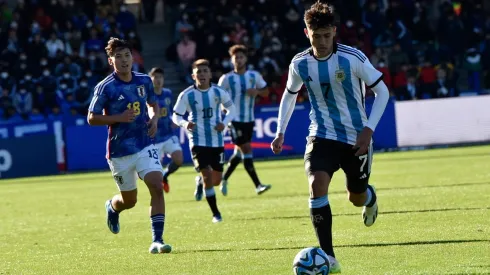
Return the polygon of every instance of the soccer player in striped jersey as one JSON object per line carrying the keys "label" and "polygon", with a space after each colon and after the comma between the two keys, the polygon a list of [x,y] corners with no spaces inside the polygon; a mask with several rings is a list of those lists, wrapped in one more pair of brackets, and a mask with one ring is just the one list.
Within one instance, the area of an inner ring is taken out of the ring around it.
{"label": "soccer player in striped jersey", "polygon": [[[310,192],[309,203],[311,218],[320,246],[330,256],[332,273],[340,273],[340,266],[335,257],[332,242],[332,215],[328,197],[328,189],[332,176],[340,168],[346,173],[348,198],[355,207],[363,207],[362,215],[365,226],[371,226],[375,222],[378,211],[376,191],[369,183],[372,157],[372,135],[383,113],[389,98],[389,91],[382,80],[383,74],[376,70],[361,51],[335,42],[336,22],[332,6],[318,1],[305,12],[304,19],[306,26],[305,33],[311,44],[311,48],[295,56],[290,64],[287,88],[281,100],[276,137],[270,146],[276,155],[281,152],[286,127],[293,112],[298,90],[304,84],[308,91],[311,105],[309,133],[305,153],[305,167],[308,177]],[[365,84],[375,92],[376,98],[368,120],[364,104]]]}
{"label": "soccer player in striped jersey", "polygon": [[171,246],[164,243],[163,238],[165,215],[165,205],[162,187],[162,169],[158,155],[158,149],[153,145],[151,140],[157,132],[159,107],[156,100],[151,79],[148,75],[131,71],[133,59],[128,41],[112,38],[105,49],[108,56],[108,63],[113,67],[114,72],[103,80],[95,87],[94,96],[89,107],[88,124],[97,126],[108,125],[107,156],[110,169],[120,192],[111,199],[106,202],[105,207],[107,214],[107,224],[111,232],[115,234],[120,232],[119,216],[121,212],[134,207],[137,200],[137,176],[144,180],[151,194],[150,212],[153,240],[149,250],[151,254],[171,252]]}
{"label": "soccer player in striped jersey", "polygon": [[[203,190],[203,186],[206,199],[212,211],[214,223],[222,221],[222,216],[218,209],[216,199],[214,187],[220,184],[224,161],[224,150],[223,133],[225,126],[234,118],[236,111],[233,102],[226,91],[210,83],[211,77],[211,72],[209,61],[203,59],[199,59],[192,64],[192,74],[195,84],[182,92],[179,96],[175,105],[172,118],[174,123],[187,130],[188,138],[194,164],[196,171],[200,172],[201,176],[196,177],[196,186],[195,197],[197,201],[202,200]],[[227,112],[225,118],[222,119],[220,106],[224,107]],[[189,113],[188,120],[183,119],[186,113]]]}
{"label": "soccer player in striped jersey", "polygon": [[241,161],[243,156],[245,169],[254,183],[257,194],[261,194],[271,188],[271,185],[262,185],[254,168],[251,142],[255,126],[254,109],[255,100],[256,96],[267,96],[269,91],[266,83],[259,72],[246,69],[247,61],[247,48],[243,45],[234,45],[228,50],[231,57],[231,61],[234,66],[234,70],[222,76],[219,81],[218,85],[229,92],[234,103],[237,109],[237,114],[229,126],[233,142],[235,145],[235,151],[229,161],[228,166],[221,183],[221,191],[226,197],[227,191],[228,179]]}
{"label": "soccer player in striped jersey", "polygon": [[164,83],[164,70],[156,67],[151,70],[149,74],[152,79],[156,96],[160,109],[158,126],[158,130],[154,141],[159,151],[160,158],[163,160],[164,155],[166,154],[172,159],[165,169],[163,175],[163,189],[167,194],[169,190],[168,176],[177,170],[183,164],[183,158],[182,149],[178,138],[174,133],[174,128],[178,127],[171,120],[173,105],[172,103],[173,99],[172,90],[163,87]]}

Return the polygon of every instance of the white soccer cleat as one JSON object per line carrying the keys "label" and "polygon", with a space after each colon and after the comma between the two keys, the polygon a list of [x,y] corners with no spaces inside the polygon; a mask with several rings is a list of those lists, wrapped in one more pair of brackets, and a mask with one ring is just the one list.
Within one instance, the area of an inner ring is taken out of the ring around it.
{"label": "white soccer cleat", "polygon": [[227,187],[228,183],[227,180],[223,179],[222,180],[220,186],[220,191],[222,192],[223,196],[227,196]]}
{"label": "white soccer cleat", "polygon": [[172,247],[170,245],[159,242],[153,242],[150,247],[148,251],[152,254],[169,253],[172,251]]}
{"label": "white soccer cleat", "polygon": [[196,184],[196,188],[194,194],[196,201],[198,201],[202,200],[203,194],[204,193],[203,186],[203,181],[201,176],[196,176],[195,180]]}
{"label": "white soccer cleat", "polygon": [[265,192],[271,188],[271,185],[266,185],[260,184],[260,185],[256,187],[256,193],[259,195],[263,194]]}
{"label": "white soccer cleat", "polygon": [[[373,225],[375,223],[378,213],[378,211],[377,200],[372,207],[363,206],[362,216],[365,226],[369,227]],[[375,192],[375,189],[373,185],[372,187]]]}
{"label": "white soccer cleat", "polygon": [[338,261],[333,257],[329,255],[327,255],[329,260],[330,265],[330,269],[329,273],[332,274],[341,273],[341,267]]}

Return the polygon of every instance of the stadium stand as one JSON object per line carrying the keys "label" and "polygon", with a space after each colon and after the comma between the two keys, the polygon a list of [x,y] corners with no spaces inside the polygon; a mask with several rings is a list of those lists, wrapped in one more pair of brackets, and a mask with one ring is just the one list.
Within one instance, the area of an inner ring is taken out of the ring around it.
{"label": "stadium stand", "polygon": [[[18,1],[12,10],[5,0],[1,2],[0,65],[0,123],[15,123],[27,120],[38,121],[75,115],[85,115],[94,85],[109,72],[103,48],[109,37],[116,36],[128,39],[133,43],[135,59],[134,70],[144,72],[142,41],[135,29],[139,19],[149,22],[155,21],[155,0],[143,0],[137,17],[120,1],[101,0],[87,1],[62,0],[42,1]],[[342,21],[338,28],[338,42],[361,49],[378,69],[385,73],[385,80],[396,100],[422,99],[482,94],[490,92],[490,3],[478,0],[455,2],[441,0],[431,1],[397,0],[334,0]],[[194,0],[188,1],[164,0],[165,23],[172,26],[171,44],[166,50],[166,61],[174,63],[181,81],[187,84],[190,80],[188,68],[190,62],[198,57],[212,60],[215,81],[224,73],[232,69],[226,49],[234,43],[243,43],[250,48],[249,66],[261,72],[269,84],[271,92],[268,98],[258,98],[258,104],[279,104],[287,77],[287,67],[293,55],[307,47],[308,43],[303,34],[302,13],[312,1],[289,0]],[[304,89],[298,98],[300,102],[309,100]]]}

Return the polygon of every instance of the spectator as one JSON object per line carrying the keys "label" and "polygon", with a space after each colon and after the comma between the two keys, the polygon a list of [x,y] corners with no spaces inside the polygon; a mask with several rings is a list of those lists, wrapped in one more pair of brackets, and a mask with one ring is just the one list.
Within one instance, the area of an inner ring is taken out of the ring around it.
{"label": "spectator", "polygon": [[447,74],[445,70],[440,68],[437,72],[437,82],[436,80],[434,89],[435,93],[434,97],[440,98],[454,96],[455,94],[454,87],[452,83],[447,79]]}
{"label": "spectator", "polygon": [[93,73],[98,74],[102,74],[105,70],[104,64],[100,58],[98,57],[94,51],[90,51],[88,55],[87,65],[85,69],[88,70],[89,70]]}
{"label": "spectator", "polygon": [[413,76],[409,76],[405,85],[402,86],[397,88],[396,92],[396,96],[397,100],[414,100],[420,98],[421,94],[420,86],[419,86],[415,77]]}
{"label": "spectator", "polygon": [[39,82],[36,86],[36,90],[35,91],[32,95],[33,103],[32,113],[35,114],[40,114],[45,112],[46,100],[44,92],[43,87]]}
{"label": "spectator", "polygon": [[[44,10],[43,8],[39,8],[36,13],[36,15],[34,19],[39,25],[42,30],[48,30],[50,29],[53,22],[50,16],[46,15]],[[56,16],[58,16],[62,14],[62,12],[60,13],[55,13]]]}
{"label": "spectator", "polygon": [[420,70],[420,80],[422,93],[427,94],[431,94],[434,87],[434,85],[438,77],[437,76],[437,72],[436,70],[428,60],[426,60]]}
{"label": "spectator", "polygon": [[16,92],[16,83],[15,78],[11,76],[8,70],[8,68],[3,68],[0,74],[0,87],[3,91],[7,91],[10,94],[12,94]]}
{"label": "spectator", "polygon": [[58,77],[57,82],[58,80],[58,86],[60,89],[62,85],[66,85],[66,91],[70,92],[70,93],[75,91],[75,90],[78,86],[77,80],[71,73],[68,69],[64,69],[62,72],[62,75]]}
{"label": "spectator", "polygon": [[64,57],[63,63],[59,63],[56,67],[55,70],[55,75],[57,76],[61,76],[63,72],[69,72],[71,76],[72,76],[77,79],[80,78],[81,74],[81,69],[79,65],[75,63],[72,63],[71,59],[68,55]]}
{"label": "spectator", "polygon": [[409,60],[408,55],[404,52],[402,50],[400,44],[396,43],[398,44],[395,44],[393,50],[389,56],[388,61],[389,59],[389,68],[391,72],[395,72],[398,71],[402,64],[409,64]]}
{"label": "spectator", "polygon": [[53,32],[50,34],[50,38],[46,43],[46,47],[48,51],[48,56],[53,59],[55,58],[58,52],[59,51],[60,51],[64,52],[65,48],[65,46],[63,42],[58,38],[55,32]]}
{"label": "spectator", "polygon": [[117,15],[116,19],[117,23],[120,27],[123,32],[127,32],[136,28],[136,19],[134,15],[129,11],[128,10],[126,5],[121,5],[120,7],[120,11]]}
{"label": "spectator", "polygon": [[481,92],[481,73],[482,69],[481,62],[481,55],[475,48],[471,48],[467,50],[463,65],[464,69],[466,69],[468,73],[468,86],[471,91],[475,93]]}
{"label": "spectator", "polygon": [[87,78],[85,76],[80,79],[80,84],[75,93],[75,100],[78,104],[80,107],[80,113],[84,115],[86,115],[89,105],[93,96],[93,88],[89,87]]}
{"label": "spectator", "polygon": [[193,40],[192,41],[188,35],[184,35],[182,41],[178,43],[177,47],[177,51],[179,59],[179,63],[184,77],[187,75],[190,70],[191,65],[194,60],[195,60],[196,56],[196,44]]}
{"label": "spectator", "polygon": [[27,47],[26,53],[27,51],[29,54],[29,58],[32,63],[38,63],[41,58],[48,55],[48,51],[46,47],[46,43],[43,39],[41,35],[41,33],[36,33],[30,41]]}
{"label": "spectator", "polygon": [[189,23],[189,15],[186,13],[184,13],[181,17],[181,19],[176,23],[175,32],[175,39],[176,41],[181,40],[181,35],[185,33],[189,34],[188,33],[194,30],[194,26],[193,25]]}
{"label": "spectator", "polygon": [[18,92],[14,96],[13,102],[14,106],[15,107],[17,112],[22,118],[27,119],[32,110],[33,104],[32,94],[26,89],[28,88],[20,84]]}
{"label": "spectator", "polygon": [[104,50],[104,42],[99,38],[97,29],[94,26],[90,31],[90,38],[86,41],[85,46],[86,51],[101,52]]}
{"label": "spectator", "polygon": [[14,106],[13,103],[12,96],[11,98],[9,90],[5,89],[3,89],[0,98],[0,112],[6,115],[8,109]]}

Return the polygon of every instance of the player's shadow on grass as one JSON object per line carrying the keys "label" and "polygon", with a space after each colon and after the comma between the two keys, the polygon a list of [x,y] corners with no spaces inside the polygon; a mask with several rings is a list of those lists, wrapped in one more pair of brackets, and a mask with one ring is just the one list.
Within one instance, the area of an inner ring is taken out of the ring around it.
{"label": "player's shadow on grass", "polygon": [[[428,245],[448,244],[469,243],[473,243],[486,242],[490,243],[490,240],[478,239],[472,239],[468,240],[444,240],[422,241],[404,242],[382,243],[353,244],[337,245],[334,247],[339,248],[348,248],[371,247],[376,247],[399,246],[405,246]],[[239,249],[241,248],[233,249],[228,248],[218,249],[201,249],[193,250],[175,251],[175,253],[189,253],[212,252],[230,252],[253,251],[267,251],[288,250],[292,250],[303,249],[303,246],[290,246],[288,247],[260,248],[247,248]]]}
{"label": "player's shadow on grass", "polygon": [[[484,207],[482,208],[453,208],[431,209],[412,210],[390,211],[384,211],[379,213],[379,215],[387,215],[400,214],[417,213],[438,212],[461,211],[471,211],[486,210],[490,210],[490,207]],[[288,219],[307,219],[311,218],[307,215],[295,215],[293,216],[285,216],[259,217],[240,219],[238,220],[248,220],[246,221],[255,220],[266,220],[271,219],[275,220]],[[360,213],[340,213],[338,214],[333,214],[333,216],[358,216]]]}

